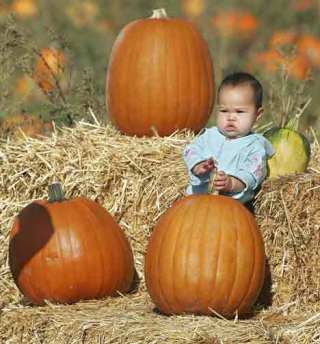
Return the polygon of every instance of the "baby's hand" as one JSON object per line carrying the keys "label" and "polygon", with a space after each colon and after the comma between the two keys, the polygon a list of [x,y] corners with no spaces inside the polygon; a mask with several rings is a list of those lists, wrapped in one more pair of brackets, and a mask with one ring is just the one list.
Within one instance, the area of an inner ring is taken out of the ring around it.
{"label": "baby's hand", "polygon": [[193,167],[192,172],[194,175],[201,176],[205,174],[206,173],[211,172],[214,168],[215,166],[213,158],[210,158],[206,160],[199,163]]}
{"label": "baby's hand", "polygon": [[222,171],[218,171],[215,175],[213,181],[213,185],[215,190],[227,192],[231,192],[232,190],[232,177],[231,177],[224,172]]}

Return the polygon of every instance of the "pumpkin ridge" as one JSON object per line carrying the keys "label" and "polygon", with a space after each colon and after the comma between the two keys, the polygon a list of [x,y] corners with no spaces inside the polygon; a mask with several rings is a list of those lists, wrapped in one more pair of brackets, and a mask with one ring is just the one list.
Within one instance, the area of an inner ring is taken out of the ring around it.
{"label": "pumpkin ridge", "polygon": [[[74,202],[74,200],[65,200],[59,203],[60,210],[55,210],[60,213],[63,213],[65,224],[65,229],[62,231],[58,229],[56,237],[59,244],[55,247],[59,247],[59,259],[65,261],[65,257],[61,249],[65,245],[61,242],[64,241],[68,238],[69,242],[69,247],[71,252],[71,256],[74,257],[74,251],[73,241],[71,237],[71,230],[72,226],[71,225],[70,216],[75,208],[72,208],[77,206],[77,202]],[[67,274],[63,274],[65,279],[64,282],[67,283],[68,277],[70,275],[70,269],[72,272],[73,276],[72,280],[74,281],[78,279],[78,275],[76,263],[72,270],[70,268]],[[73,283],[72,287],[77,290],[77,295],[79,295],[79,283]],[[54,202],[51,207],[55,206]],[[53,294],[50,292],[51,296]],[[63,205],[64,209],[62,207]],[[76,216],[77,218],[77,213]]]}
{"label": "pumpkin ridge", "polygon": [[[73,243],[72,236],[72,227],[70,224],[76,222],[71,220],[73,218],[77,219],[80,212],[82,215],[82,222],[90,223],[92,226],[92,220],[90,215],[86,212],[87,208],[82,206],[83,199],[79,197],[74,199],[68,200],[68,203],[65,203],[65,209],[64,213],[65,223],[65,230],[63,230],[63,238],[69,238],[69,246],[72,259],[76,254]],[[73,282],[73,287],[77,292],[77,298],[80,293],[80,288],[81,284],[79,283],[83,278],[88,279],[91,287],[91,288],[86,291],[90,290],[90,294],[96,293],[96,286],[91,275],[80,273],[78,269],[80,267],[76,264],[74,264],[74,267],[67,272],[70,274],[70,270],[72,270],[73,278],[71,279]],[[92,269],[88,268],[89,265],[87,257],[89,257],[88,253],[90,251],[87,245],[87,239],[82,241],[83,248],[82,252],[87,252],[83,256],[82,265],[85,261],[85,268],[81,267],[81,271],[92,273]],[[76,240],[79,240],[79,237],[87,236],[81,224],[81,230],[78,231]],[[93,241],[97,242],[96,232],[94,230],[94,239]],[[87,298],[90,295],[84,295],[83,299]],[[92,284],[94,287],[94,292],[92,292]],[[59,249],[64,245],[58,245]],[[58,237],[61,238],[60,234]],[[61,231],[58,233],[62,233]]]}
{"label": "pumpkin ridge", "polygon": [[[197,289],[199,293],[203,294],[203,286],[201,289],[201,282],[205,280],[203,277],[203,273],[207,273],[203,267],[207,265],[204,261],[206,257],[209,257],[206,255],[201,255],[201,264],[198,288]],[[209,242],[208,238],[210,233],[210,224],[207,219],[205,223],[205,236],[204,233],[201,237],[201,239],[199,242],[199,251],[204,246],[205,246],[204,243],[208,243]],[[208,312],[208,308],[209,300],[208,298],[201,297],[200,300],[200,307],[204,312]],[[207,197],[205,218],[209,219],[210,215],[210,197]],[[207,289],[207,285],[204,285],[205,289]],[[205,249],[208,250],[208,247],[205,247]]]}
{"label": "pumpkin ridge", "polygon": [[221,224],[222,223],[224,214],[222,212],[218,218],[217,224],[215,226],[214,230],[218,231],[217,244],[218,249],[216,255],[217,258],[213,261],[215,261],[215,269],[212,271],[214,272],[213,275],[214,277],[212,282],[213,290],[212,297],[210,298],[209,307],[214,309],[216,307],[211,303],[215,302],[214,303],[216,302],[215,296],[216,286],[216,280],[218,269],[218,268],[220,257],[221,237],[222,237]]}
{"label": "pumpkin ridge", "polygon": [[[77,207],[84,209],[83,214],[85,214],[92,225],[97,221],[96,217],[91,206],[90,205],[86,200],[81,198],[81,199],[82,200],[78,199]],[[107,272],[106,274],[105,264],[103,264],[104,258],[103,260],[104,252],[105,252],[104,248],[101,244],[101,240],[99,240],[98,236],[96,231],[94,231],[93,230],[95,239],[97,246],[100,246],[98,250],[99,254],[99,259],[98,259],[100,266],[100,271],[102,271],[104,277],[108,276]],[[100,285],[95,292],[95,294],[99,297],[103,296],[104,292],[103,293],[105,282],[105,277],[104,279],[100,279]],[[114,264],[109,264],[111,265],[110,269],[112,272],[112,276],[115,276],[113,269]],[[111,255],[111,260],[109,261],[113,261],[113,257],[112,250],[109,250],[109,254]],[[114,286],[112,284],[112,288],[110,288],[112,291]],[[95,262],[97,269],[97,261],[96,264]],[[90,215],[90,220],[89,218]]]}
{"label": "pumpkin ridge", "polygon": [[[140,130],[139,136],[147,135],[151,128],[146,127],[146,123],[150,122],[150,110],[151,112],[150,103],[151,91],[150,82],[150,73],[151,69],[156,64],[152,63],[146,63],[147,65],[143,66],[144,71],[141,76],[138,69],[132,69],[138,74],[130,77],[135,79],[138,84],[140,78],[144,79],[146,78],[146,81],[144,80],[147,86],[137,86],[138,93],[137,95],[133,89],[134,96],[139,99],[139,103],[136,109],[134,109],[133,113],[136,114],[134,126],[141,129]],[[142,40],[138,38],[136,43],[137,51],[135,54],[135,60],[141,62],[141,57],[147,54],[143,50],[144,45],[149,45],[154,44],[155,40],[150,38],[150,42],[147,41],[147,43]],[[150,20],[146,20],[143,24],[141,22],[141,36],[145,36],[154,37],[153,28],[158,26]],[[132,113],[129,113],[128,116],[132,117]],[[150,51],[149,46],[146,50]],[[148,73],[147,78],[144,76]],[[145,93],[142,91],[147,90]]]}
{"label": "pumpkin ridge", "polygon": [[[133,48],[127,49],[125,44],[122,43],[124,47],[122,47],[121,52],[121,58],[119,58],[119,51],[114,59],[116,64],[120,65],[122,67],[117,66],[117,78],[119,78],[119,84],[122,82],[125,86],[120,86],[122,94],[121,95],[121,100],[120,102],[117,96],[113,101],[114,104],[112,106],[114,109],[116,106],[116,116],[112,116],[113,120],[115,120],[121,131],[128,131],[130,134],[132,131],[132,124],[130,120],[131,116],[131,108],[129,112],[128,110],[129,106],[128,106],[131,94],[130,89],[131,85],[128,81],[128,75],[130,75],[130,71],[131,65],[134,62],[132,58],[133,53]],[[135,38],[138,22],[130,24],[131,30],[126,30],[130,36],[131,43],[136,41],[136,36]],[[112,79],[115,84],[115,78],[113,75]],[[123,61],[127,62],[123,68]],[[114,84],[112,87],[112,92],[114,92]],[[131,44],[135,47],[134,43]],[[121,47],[121,41],[120,44]]]}
{"label": "pumpkin ridge", "polygon": [[[203,113],[202,113],[200,118],[199,119],[199,123],[197,126],[197,130],[199,130],[204,126],[205,126],[207,121],[206,119],[210,111],[209,110],[211,105],[211,101],[208,102],[208,105],[206,105],[206,98],[211,98],[211,94],[207,94],[208,90],[211,90],[210,84],[209,80],[210,80],[212,76],[210,75],[212,74],[207,71],[207,67],[206,56],[210,53],[204,50],[203,44],[196,43],[199,47],[199,56],[200,56],[199,60],[202,61],[206,61],[202,63],[201,64],[200,69],[202,77],[200,81],[199,92],[199,108],[202,109]],[[194,33],[195,34],[194,30],[192,30]],[[205,76],[209,76],[210,77],[205,77]],[[206,112],[203,111],[206,110]]]}
{"label": "pumpkin ridge", "polygon": [[[182,112],[183,110],[181,105],[183,104],[181,95],[182,89],[181,87],[182,83],[182,77],[181,66],[176,64],[175,63],[176,69],[175,77],[176,83],[176,104],[174,112],[174,122],[177,123],[178,128],[184,127],[183,126],[183,122],[182,124],[181,119],[183,119]],[[174,44],[176,39],[177,38],[172,38],[174,47],[173,48],[174,52],[173,54],[176,58],[173,60],[177,61],[181,61],[181,48],[176,44]],[[177,28],[178,27],[173,26],[173,30],[172,37],[178,37],[179,39],[179,32]]]}
{"label": "pumpkin ridge", "polygon": [[[218,253],[217,258],[217,266],[215,274],[216,278],[218,273],[222,270],[223,273],[222,267],[220,265],[222,261],[222,263],[226,260],[221,258],[221,247],[224,247],[225,235],[226,231],[222,229],[228,228],[230,225],[229,226],[230,209],[227,207],[222,207],[222,212],[220,207],[220,211],[218,216],[219,220],[217,228],[219,229],[220,236],[219,237]],[[220,298],[215,300],[218,301],[218,306],[219,306],[216,310],[218,313],[223,314],[222,310],[223,310],[224,306],[225,305],[220,302]],[[225,290],[222,290],[222,286],[219,282],[219,288],[218,290],[216,285],[215,289],[220,297],[222,296],[220,295],[225,293]],[[228,198],[227,197],[226,202],[231,202],[234,200],[232,200]]]}
{"label": "pumpkin ridge", "polygon": [[[205,113],[207,114],[209,120],[211,113],[212,113],[215,102],[214,96],[215,92],[215,78],[213,64],[214,61],[209,49],[207,45],[206,44],[205,49],[202,49],[202,52],[204,59],[208,54],[209,58],[207,56],[205,63],[205,75],[209,75],[209,76],[206,80],[206,84],[205,91],[206,93],[204,99],[204,103],[206,104],[207,103],[205,100],[207,97],[209,98],[208,105],[205,105],[206,107],[208,106],[208,113]],[[204,122],[208,122],[207,118]]]}
{"label": "pumpkin ridge", "polygon": [[235,287],[236,282],[238,273],[237,269],[238,265],[238,256],[239,258],[238,251],[239,244],[238,241],[238,236],[239,220],[235,208],[232,208],[232,215],[235,220],[236,218],[236,222],[235,239],[235,255],[236,259],[235,260],[234,267],[233,272],[234,270],[234,276],[233,281],[231,287],[228,292],[227,299],[223,308],[223,312],[226,312],[231,305],[229,305],[230,300],[233,292],[233,290]]}
{"label": "pumpkin ridge", "polygon": [[[150,123],[151,119],[151,112],[152,110],[150,101],[152,96],[151,87],[146,87],[147,91],[146,98],[146,110],[144,116],[143,121],[147,123]],[[154,37],[152,31],[152,26],[150,25],[148,26],[146,24],[145,30],[149,29],[152,32],[148,33]],[[153,65],[154,53],[151,57],[150,55],[150,65]],[[155,39],[153,39],[153,43],[151,44],[155,44]],[[148,71],[148,74],[150,74],[150,68]],[[146,126],[144,125],[146,124],[142,124],[142,127]],[[146,21],[149,23],[150,23],[150,21]],[[151,50],[154,51],[154,49]],[[147,77],[150,78],[150,76]],[[149,27],[150,26],[150,29]]]}
{"label": "pumpkin ridge", "polygon": [[[123,122],[125,122],[123,119],[125,111],[124,102],[126,98],[123,95],[123,102],[118,102],[114,99],[115,77],[112,75],[116,74],[118,83],[120,84],[125,81],[126,72],[124,68],[119,70],[122,72],[119,75],[118,71],[119,67],[117,66],[119,63],[116,52],[115,54],[111,54],[109,60],[107,71],[106,80],[106,106],[108,111],[108,115],[115,126],[117,126],[121,131],[123,128]],[[122,50],[121,43],[121,36],[116,39],[113,48],[112,46],[112,51],[118,49]],[[114,111],[117,115],[115,116],[113,115]],[[124,57],[121,58],[124,59]]]}
{"label": "pumpkin ridge", "polygon": [[[149,110],[147,114],[145,114],[144,123],[142,127],[147,135],[150,131],[150,126],[148,127],[146,123],[148,123],[152,126],[156,125],[155,121],[157,121],[157,109],[154,108],[154,98],[158,98],[156,94],[158,92],[158,88],[152,87],[150,85],[150,79],[152,78],[154,83],[155,76],[158,74],[157,70],[158,66],[157,55],[158,55],[157,48],[158,43],[157,39],[159,28],[159,26],[161,19],[150,19],[152,25],[150,28],[150,32],[149,34],[153,37],[152,42],[152,50],[151,48],[152,53],[150,57],[150,63],[148,66],[148,100]],[[159,87],[158,82],[157,83],[157,87]],[[151,102],[152,106],[149,106]]]}
{"label": "pumpkin ridge", "polygon": [[[203,62],[202,64],[201,62],[199,67],[199,63],[195,64],[197,65],[193,64],[191,65],[194,66],[195,72],[194,74],[202,76],[201,80],[199,82],[199,78],[193,78],[196,87],[191,87],[191,91],[192,93],[196,93],[196,104],[195,108],[200,110],[202,112],[204,108],[202,103],[203,103],[202,99],[204,99],[203,96]],[[188,29],[190,33],[190,34],[194,39],[194,43],[193,43],[195,47],[194,51],[198,61],[201,61],[206,59],[204,58],[203,60],[202,51],[202,44],[200,44],[199,38],[197,33],[194,28],[190,25],[188,25]],[[192,117],[197,117],[198,121],[195,121],[195,126],[198,130],[203,125],[202,123],[202,119],[204,115],[205,114],[201,113],[200,117],[200,113],[196,113],[195,114],[193,110]],[[190,82],[191,86],[193,85]]]}
{"label": "pumpkin ridge", "polygon": [[[178,241],[179,242],[181,243],[183,231],[181,230],[184,228],[183,223],[185,219],[182,219],[184,218],[178,214],[181,213],[181,207],[179,203],[179,207],[177,207],[174,218],[180,220],[180,224],[176,234],[176,238],[175,242],[174,247],[172,258],[173,259],[172,270],[171,276],[176,276],[175,271],[176,269],[180,270],[181,268],[181,260],[178,261],[179,264],[174,264],[176,256],[176,249],[178,245]],[[183,304],[184,300],[181,301],[175,294],[177,289],[174,282],[178,280],[175,279],[171,279],[172,283],[172,286],[174,302],[177,306],[173,308],[183,308]],[[185,268],[186,264],[184,264],[183,267],[183,276],[182,281],[183,279],[182,285],[185,286],[186,275],[187,271]],[[185,260],[187,256],[187,254],[186,253],[185,256]],[[172,221],[171,225],[174,222]]]}
{"label": "pumpkin ridge", "polygon": [[[61,238],[60,233],[61,232],[56,230],[56,220],[54,220],[55,216],[54,217],[55,207],[55,202],[51,203],[47,202],[44,205],[45,209],[48,213],[50,217],[52,223],[53,225],[54,231],[57,234],[53,236],[55,241],[59,244],[54,247],[59,250],[57,250],[57,259],[63,261],[64,259],[61,248],[62,247],[61,242]],[[44,256],[53,251],[41,250],[41,258],[39,262],[41,271],[46,271],[44,262],[45,260]],[[53,288],[50,279],[50,277],[44,285],[48,286],[47,290],[50,295],[55,295],[57,292],[57,290]],[[38,299],[43,298],[47,299],[46,294],[41,293],[41,297],[36,298]],[[60,207],[66,201],[62,201],[63,202],[59,203]],[[47,276],[47,272],[42,275]],[[54,301],[54,297],[49,301]],[[59,273],[63,273],[60,270]],[[55,255],[55,252],[52,253]],[[50,207],[50,212],[49,210]],[[67,211],[66,214],[68,213]]]}
{"label": "pumpkin ridge", "polygon": [[[75,251],[72,238],[70,221],[70,217],[67,217],[73,212],[74,212],[76,217],[77,217],[77,212],[76,208],[82,203],[79,202],[81,198],[77,198],[75,199],[67,201],[72,203],[67,203],[65,205],[66,209],[65,213],[69,215],[65,215],[68,220],[67,221],[67,226],[68,228],[66,232],[68,233],[70,252],[71,250],[71,256],[74,257],[75,255]],[[77,281],[79,274],[77,264],[75,264],[73,269],[71,269],[74,277],[72,279],[73,281]],[[80,292],[79,283],[74,283],[73,288],[77,289],[77,295],[80,295]],[[58,248],[61,248],[60,244]],[[72,208],[71,205],[71,204],[72,204]]]}
{"label": "pumpkin ridge", "polygon": [[[125,74],[126,78],[126,85],[123,99],[120,101],[126,101],[126,104],[129,104],[129,106],[125,106],[125,120],[121,123],[128,123],[129,132],[131,133],[135,131],[134,130],[136,123],[132,123],[131,119],[132,115],[137,109],[133,109],[131,104],[132,100],[131,99],[135,100],[136,96],[135,90],[133,88],[131,82],[128,82],[128,76],[133,69],[132,67],[136,62],[136,58],[134,58],[137,50],[139,52],[138,46],[140,41],[139,37],[135,37],[141,32],[136,28],[138,30],[132,30],[132,34],[131,45],[130,49],[127,49],[128,53],[128,57],[127,61]],[[138,28],[140,29],[140,24]]]}
{"label": "pumpkin ridge", "polygon": [[[48,299],[47,294],[53,295],[53,289],[50,276],[49,277],[47,273],[42,273],[44,274],[40,274],[45,281],[46,290],[44,291],[37,286],[38,287],[34,288],[38,290],[37,296],[38,295],[37,299],[41,298]],[[40,251],[40,255],[36,255],[38,256],[36,258],[39,264],[39,268],[35,270],[35,266],[32,266],[32,270],[35,271],[46,271],[45,266],[46,266],[45,261],[45,255],[47,255],[48,250],[47,246],[45,249]],[[41,205],[48,214],[52,222],[53,222],[53,218],[52,213],[48,208],[53,206],[53,204],[51,205],[47,202],[46,202],[42,204]],[[59,252],[59,260],[62,257],[61,252]],[[36,276],[33,271],[32,275],[33,279]],[[53,224],[53,228],[55,227]],[[58,235],[56,239],[58,239]],[[60,250],[60,246],[59,244],[59,248]],[[52,240],[52,238],[49,239]]]}
{"label": "pumpkin ridge", "polygon": [[[28,285],[30,289],[30,286],[33,292],[33,295],[37,295],[36,296],[37,299],[43,297],[43,293],[42,290],[39,290],[38,286],[30,284]],[[40,271],[43,270],[44,265],[43,256],[43,252],[41,251],[30,259],[31,260],[32,259],[37,260],[40,262]],[[31,269],[30,277],[28,275],[28,280],[32,279],[30,278],[31,276],[34,278],[36,274],[38,274],[39,269],[35,269],[33,265],[31,268],[29,267],[30,270]],[[50,282],[49,284],[47,280],[46,282],[46,285],[50,286]],[[44,278],[46,278],[46,276],[44,277],[44,274],[40,277]],[[19,278],[21,276],[18,276],[18,280]],[[38,281],[38,277],[37,275],[37,279]],[[22,271],[21,269],[20,274]],[[26,277],[24,276],[23,276],[24,278]]]}
{"label": "pumpkin ridge", "polygon": [[[171,68],[175,71],[171,74],[171,82],[172,80],[172,76],[174,76],[174,86],[176,96],[174,97],[173,98],[172,103],[174,100],[174,107],[172,104],[172,111],[173,111],[171,115],[173,117],[171,121],[176,124],[177,129],[181,129],[181,109],[180,102],[181,104],[180,97],[181,87],[180,83],[181,75],[181,70],[176,61],[180,61],[180,56],[178,59],[174,58],[172,60],[172,64]],[[179,33],[176,27],[172,25],[172,33],[168,33],[170,37],[170,43],[172,46],[173,56],[175,57],[180,55],[179,51],[179,47],[175,44],[176,38],[177,37],[179,37]]]}
{"label": "pumpkin ridge", "polygon": [[[167,123],[165,122],[170,122],[170,118],[168,118],[168,101],[169,97],[168,82],[168,63],[166,62],[167,63],[163,63],[163,71],[161,74],[163,78],[163,98],[164,96],[163,107],[162,112],[166,114],[165,115],[159,116],[157,114],[157,118],[156,121],[160,121],[157,124],[160,133],[165,132],[167,127]],[[166,61],[166,56],[168,53],[168,41],[167,43],[168,38],[167,31],[168,27],[169,27],[167,22],[163,22],[161,33],[163,34],[164,38],[162,43],[164,47],[163,48],[163,52],[164,58],[161,59],[165,61]]]}
{"label": "pumpkin ridge", "polygon": [[[35,270],[35,266],[31,266],[31,273],[28,277],[28,280],[31,280],[31,275],[34,279],[36,275],[40,275],[39,274],[39,271],[44,271],[43,266],[44,268],[44,254],[43,250],[39,250],[41,251],[32,258],[35,259],[40,263],[40,268]],[[31,283],[27,286],[33,290],[33,295],[36,295],[36,299],[43,298],[44,294],[45,295],[44,291],[39,289],[39,286]],[[51,286],[50,279],[49,277],[49,280],[47,274],[41,274],[40,279],[43,278],[46,280],[46,286]],[[36,201],[37,204],[43,207],[45,211],[49,213],[47,209],[47,205],[46,203],[40,204]],[[38,281],[38,276],[36,277]]]}
{"label": "pumpkin ridge", "polygon": [[[155,293],[165,306],[168,308],[168,304],[163,292],[160,282],[159,263],[159,258],[164,238],[163,231],[159,224],[167,224],[167,218],[162,218],[160,217],[158,225],[154,229],[151,234],[149,240],[149,245],[147,249],[145,261],[145,277],[147,289],[150,289],[151,293],[150,294],[152,298],[152,291],[157,288],[158,293]],[[154,246],[158,247],[153,262],[149,257],[151,251]],[[159,243],[157,243],[154,235],[155,232],[159,232]],[[156,284],[154,281],[153,275],[157,276]],[[148,272],[151,277],[150,279],[147,278]],[[158,302],[156,297],[156,306]],[[156,275],[154,272],[156,269]]]}
{"label": "pumpkin ridge", "polygon": [[[198,217],[199,212],[200,213],[203,208],[199,206],[195,207],[196,203],[194,202],[193,201],[192,205],[195,210],[190,209],[190,211],[189,212],[193,214],[192,221],[190,226],[191,230],[191,235],[189,235],[189,238],[185,255],[185,261],[187,262],[189,258],[191,255],[190,253],[191,249],[194,249],[193,245],[192,245],[194,237],[198,235],[197,229],[196,231],[195,228],[198,229],[196,224],[195,226],[195,222]],[[188,271],[189,270],[185,269],[183,284],[189,289],[188,276]],[[197,304],[196,300],[197,301],[199,300],[199,296],[197,294],[195,304]],[[184,266],[191,266],[187,263],[186,262]],[[198,275],[198,279],[197,283],[199,283],[199,277]],[[192,284],[190,285],[194,288]],[[196,291],[198,290],[196,287]]]}
{"label": "pumpkin ridge", "polygon": [[[186,65],[187,63],[186,70],[187,81],[186,84],[187,88],[185,90],[186,94],[186,98],[187,96],[188,98],[193,95],[191,91],[193,86],[192,83],[194,79],[193,77],[192,68],[193,64],[189,62],[189,61],[192,56],[192,48],[189,40],[188,38],[186,39],[184,40],[186,49],[185,48],[186,60]],[[188,128],[189,128],[189,124],[190,118],[192,119],[191,109],[189,108],[193,107],[193,103],[191,107],[190,105],[187,110],[186,108],[185,119],[185,123],[183,127]],[[183,36],[187,36],[188,37],[189,29],[187,25],[183,25]]]}

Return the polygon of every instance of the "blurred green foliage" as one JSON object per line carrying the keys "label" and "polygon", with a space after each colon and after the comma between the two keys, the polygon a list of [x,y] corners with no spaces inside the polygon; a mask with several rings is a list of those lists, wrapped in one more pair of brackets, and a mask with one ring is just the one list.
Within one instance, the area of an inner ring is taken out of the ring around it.
{"label": "blurred green foliage", "polygon": [[[320,67],[311,66],[309,77],[305,80],[288,76],[281,69],[271,73],[266,66],[256,63],[255,53],[267,50],[270,39],[275,32],[291,30],[300,35],[311,35],[320,40],[320,1],[292,0],[270,0],[267,4],[261,0],[252,1],[247,0],[237,1],[233,0],[197,1],[203,6],[196,15],[189,12],[183,7],[184,0],[138,0],[134,1],[118,0],[71,0],[65,1],[25,0],[27,6],[30,2],[34,6],[32,15],[19,14],[14,8],[14,3],[21,0],[15,1],[2,1],[0,8],[0,116],[7,116],[16,113],[28,113],[69,124],[82,118],[91,119],[88,110],[89,106],[101,121],[105,121],[106,116],[105,95],[105,77],[112,44],[122,28],[128,23],[133,20],[150,16],[153,9],[164,7],[169,15],[183,17],[195,22],[207,41],[214,61],[215,77],[217,85],[228,72],[242,69],[254,72],[262,82],[265,90],[265,123],[271,120],[280,122],[285,112],[295,112],[307,102],[309,97],[313,98],[303,116],[301,128],[306,129],[310,126],[320,128],[320,111],[316,96],[320,91]],[[49,96],[45,94],[31,81],[35,65],[41,49],[47,47],[53,47],[62,51],[65,56],[63,96],[54,90]],[[233,34],[228,33],[228,26],[218,29],[215,25],[215,20],[224,13],[235,10],[248,13],[254,18],[256,27],[246,36],[241,35],[241,29],[237,28]],[[294,44],[283,48],[281,53],[290,57],[296,53]],[[28,77],[26,90],[17,92],[17,86],[24,76]]]}

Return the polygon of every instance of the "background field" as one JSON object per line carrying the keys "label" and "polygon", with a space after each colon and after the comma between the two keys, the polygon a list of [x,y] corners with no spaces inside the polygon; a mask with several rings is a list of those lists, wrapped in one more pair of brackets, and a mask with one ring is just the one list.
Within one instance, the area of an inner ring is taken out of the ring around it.
{"label": "background field", "polygon": [[[74,121],[88,116],[89,106],[100,120],[105,121],[106,116],[105,97],[105,75],[112,45],[121,28],[134,19],[151,16],[152,9],[164,7],[169,16],[180,16],[194,21],[207,40],[214,60],[216,82],[219,83],[224,75],[231,71],[242,69],[255,73],[261,80],[265,88],[265,113],[264,122],[279,121],[284,113],[292,114],[311,100],[304,112],[300,128],[306,132],[311,125],[316,130],[320,125],[319,117],[320,111],[316,96],[320,91],[320,2],[316,0],[270,0],[267,5],[263,0],[252,1],[246,0],[241,1],[221,0],[153,1],[141,0],[133,1],[83,0],[73,1],[18,0],[0,2],[0,117],[11,116],[18,113],[23,113],[40,116],[45,120],[55,120],[69,125]],[[61,87],[50,94],[44,94],[32,78],[37,60],[42,48],[54,47],[63,53],[63,76],[58,80]]]}

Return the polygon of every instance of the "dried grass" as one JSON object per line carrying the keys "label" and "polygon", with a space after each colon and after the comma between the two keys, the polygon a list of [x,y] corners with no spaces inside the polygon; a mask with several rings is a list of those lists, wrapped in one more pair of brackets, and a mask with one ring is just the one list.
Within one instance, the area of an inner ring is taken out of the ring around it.
{"label": "dried grass", "polygon": [[[264,237],[270,272],[252,318],[244,320],[229,321],[215,317],[195,316],[163,316],[154,311],[152,303],[145,289],[143,277],[143,260],[148,237],[159,216],[183,193],[187,182],[186,172],[181,157],[182,148],[194,137],[188,132],[177,133],[168,138],[134,138],[121,135],[113,127],[80,122],[74,129],[66,128],[48,138],[34,139],[26,137],[14,142],[9,140],[0,142],[0,207],[1,211],[0,230],[0,319],[0,342],[9,343],[206,343],[320,343],[320,269],[319,265],[320,219],[320,155],[318,142],[313,143],[313,155],[308,173],[265,182],[256,202],[256,216]],[[56,179],[62,183],[67,197],[84,196],[97,201],[112,213],[125,231],[133,247],[140,283],[136,291],[129,295],[77,303],[73,305],[48,305],[41,307],[32,307],[21,297],[10,276],[7,259],[8,234],[13,216],[24,206],[33,200],[47,197],[47,186]]]}

